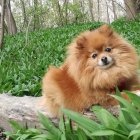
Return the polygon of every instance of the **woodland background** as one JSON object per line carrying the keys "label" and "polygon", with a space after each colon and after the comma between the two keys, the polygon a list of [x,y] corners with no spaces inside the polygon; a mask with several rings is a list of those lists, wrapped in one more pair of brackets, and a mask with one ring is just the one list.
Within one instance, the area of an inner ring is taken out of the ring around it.
{"label": "woodland background", "polygon": [[0,0],[0,68],[0,93],[10,93],[14,95],[19,96],[28,95],[37,96],[41,95],[41,81],[44,74],[50,65],[59,66],[63,61],[65,57],[65,47],[70,43],[73,38],[81,32],[87,30],[91,28],[96,28],[105,23],[110,24],[118,33],[122,35],[133,44],[136,48],[138,53],[140,54],[140,10],[140,0]]}
{"label": "woodland background", "polygon": [[[33,31],[38,30],[44,28],[49,28],[67,25],[75,23],[73,24],[92,22],[97,21],[109,23],[121,17],[127,16],[128,19],[134,19],[136,16],[140,11],[140,0],[0,0],[0,7],[1,12],[0,17],[0,30],[1,38],[2,38],[3,31],[4,33],[13,35],[19,32]],[[2,39],[0,39],[0,42],[2,42]]]}
{"label": "woodland background", "polygon": [[[5,100],[1,99],[1,104],[0,111],[3,111],[3,106],[6,110],[6,114],[8,114],[17,117],[14,113],[21,113],[23,118],[24,117],[28,119],[26,109],[23,108],[23,113],[18,102],[26,106],[29,102],[27,104],[20,102],[24,97],[14,97],[17,96],[41,96],[41,82],[44,74],[50,65],[59,66],[65,58],[65,54],[66,46],[70,43],[73,38],[83,31],[97,28],[103,24],[107,23],[134,46],[140,55],[140,0],[0,0],[0,93],[9,93],[16,96],[6,96]],[[58,126],[54,125],[44,116],[40,114],[39,119],[43,127],[41,129],[24,127],[18,124],[14,121],[10,121],[14,131],[3,133],[0,125],[0,139],[15,140],[84,140],[140,140],[140,117],[139,113],[140,107],[140,99],[134,94],[128,92],[127,94],[132,102],[128,102],[119,96],[119,90],[114,97],[120,102],[120,111],[117,118],[104,109],[96,105],[92,110],[95,114],[97,118],[97,122],[84,117],[82,115],[66,110],[63,111],[67,118],[61,118]],[[7,97],[18,98],[12,103],[7,101]],[[14,107],[11,110],[11,114],[6,109],[10,107]],[[72,127],[72,121],[76,122],[76,126]],[[15,110],[14,102],[18,108]],[[7,103],[7,107],[2,103]],[[35,99],[38,97],[31,97]]]}

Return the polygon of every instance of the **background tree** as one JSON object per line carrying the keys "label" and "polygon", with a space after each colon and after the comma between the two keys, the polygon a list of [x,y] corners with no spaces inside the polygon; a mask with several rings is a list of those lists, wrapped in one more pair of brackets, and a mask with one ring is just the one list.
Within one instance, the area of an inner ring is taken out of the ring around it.
{"label": "background tree", "polygon": [[114,0],[110,0],[112,1],[112,7],[114,16],[114,20],[118,19],[117,18],[116,9]]}
{"label": "background tree", "polygon": [[138,13],[140,13],[140,0],[137,0],[137,6],[136,4],[137,8],[136,6],[137,12]]}
{"label": "background tree", "polygon": [[4,15],[5,9],[4,11],[5,5],[5,0],[2,0],[0,3],[1,7],[0,20],[0,48],[2,48],[4,35]]}
{"label": "background tree", "polygon": [[39,13],[39,1],[37,0],[32,1],[34,2],[34,8],[33,15],[34,13],[33,18],[34,16],[33,20],[34,20],[33,30],[39,29],[40,27]]}
{"label": "background tree", "polygon": [[11,7],[10,0],[6,0],[5,9],[5,18],[7,26],[8,32],[9,34],[13,35],[17,33],[17,30],[16,23],[13,16],[11,9]]}
{"label": "background tree", "polygon": [[88,0],[89,8],[90,13],[91,17],[91,20],[94,21],[93,8],[93,0]]}
{"label": "background tree", "polygon": [[7,25],[7,30],[9,34],[15,34],[18,28],[18,32],[24,32],[28,30],[31,31],[37,30],[41,28],[48,28],[66,25],[69,24],[75,24],[87,22],[92,22],[97,21],[110,23],[115,20],[126,15],[128,16],[126,17],[131,19],[131,18],[135,17],[140,10],[140,0],[117,0],[119,1],[111,0],[70,0],[17,0],[6,0],[5,17],[5,28]]}
{"label": "background tree", "polygon": [[100,21],[100,0],[97,0],[98,8],[98,21]]}
{"label": "background tree", "polygon": [[125,5],[126,9],[126,15],[128,19],[133,19],[138,15],[136,14],[140,13],[140,0],[124,0]]}
{"label": "background tree", "polygon": [[107,1],[104,2],[106,2],[106,6],[107,10],[106,9],[107,15],[107,22],[110,23],[110,19],[109,12],[109,7]]}
{"label": "background tree", "polygon": [[28,23],[26,11],[25,7],[25,3],[24,0],[20,0],[21,7],[23,19],[23,27],[27,27]]}
{"label": "background tree", "polygon": [[68,7],[69,1],[68,0],[64,0],[63,8],[64,10],[63,9],[64,13],[63,11],[64,15],[63,18],[64,16],[64,21],[67,26],[68,22]]}

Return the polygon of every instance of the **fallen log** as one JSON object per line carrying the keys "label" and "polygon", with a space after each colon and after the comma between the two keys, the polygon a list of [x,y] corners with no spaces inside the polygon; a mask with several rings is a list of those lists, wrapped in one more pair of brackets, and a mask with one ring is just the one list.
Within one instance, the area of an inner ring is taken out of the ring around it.
{"label": "fallen log", "polygon": [[[12,129],[9,123],[9,120],[14,120],[26,126],[31,127],[40,127],[40,124],[38,118],[38,112],[40,112],[44,114],[48,117],[49,117],[51,121],[57,124],[58,123],[58,119],[56,118],[51,117],[51,116],[47,110],[46,108],[45,108],[41,105],[40,104],[41,97],[36,97],[26,96],[20,97],[12,96],[9,94],[0,94],[0,127],[4,128],[7,131],[13,130]],[[113,106],[115,107],[109,107],[108,109],[113,115],[117,116],[119,111],[119,107],[117,106]],[[95,115],[91,112],[89,111],[85,111],[83,115],[88,117],[94,120],[96,119]]]}

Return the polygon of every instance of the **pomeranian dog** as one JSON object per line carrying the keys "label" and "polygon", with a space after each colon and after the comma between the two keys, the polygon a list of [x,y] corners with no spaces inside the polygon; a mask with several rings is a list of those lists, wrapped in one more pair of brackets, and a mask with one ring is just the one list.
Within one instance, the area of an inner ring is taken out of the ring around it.
{"label": "pomeranian dog", "polygon": [[117,104],[117,101],[108,94],[115,94],[115,88],[117,85],[120,91],[124,90],[132,90],[133,86],[138,84],[138,79],[137,71],[138,67],[138,56],[134,48],[127,42],[123,39],[107,25],[103,25],[97,29],[83,32],[69,45],[67,53],[67,57],[64,63],[60,68],[50,67],[48,71],[45,75],[43,79],[42,85],[43,101],[45,105],[48,110],[52,115],[58,117],[60,114],[60,109],[65,108],[80,112],[81,112],[90,107],[97,104],[105,107]]}

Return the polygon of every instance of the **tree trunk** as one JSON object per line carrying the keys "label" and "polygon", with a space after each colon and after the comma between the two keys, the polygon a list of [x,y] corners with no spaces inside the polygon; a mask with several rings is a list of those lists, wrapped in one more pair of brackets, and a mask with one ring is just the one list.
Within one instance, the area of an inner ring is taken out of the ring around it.
{"label": "tree trunk", "polygon": [[127,19],[135,19],[136,15],[138,14],[139,10],[137,10],[138,8],[137,7],[137,3],[140,1],[138,0],[124,0],[125,5],[126,9],[126,15]]}
{"label": "tree trunk", "polygon": [[100,21],[100,0],[97,0],[98,9],[97,7],[98,13],[98,21]]}
{"label": "tree trunk", "polygon": [[20,0],[21,5],[22,9],[23,22],[23,27],[27,27],[28,23],[27,17],[26,14],[25,5],[24,0]]}
{"label": "tree trunk", "polygon": [[65,23],[67,26],[68,20],[68,0],[64,0],[64,5],[63,6],[65,10]]}
{"label": "tree trunk", "polygon": [[8,33],[8,28],[4,19],[4,31],[7,35]]}
{"label": "tree trunk", "polygon": [[90,13],[92,21],[94,21],[93,8],[93,0],[88,0],[89,8]]}
{"label": "tree trunk", "polygon": [[41,27],[45,27],[43,26],[44,24],[44,20],[45,22],[44,17],[43,8],[43,4],[42,0],[39,1],[40,7],[40,14],[39,18],[40,24]]}
{"label": "tree trunk", "polygon": [[117,18],[116,9],[115,5],[114,0],[112,0],[112,8],[113,8],[114,20],[118,19]]}
{"label": "tree trunk", "polygon": [[110,23],[110,19],[109,14],[109,10],[108,6],[107,1],[104,2],[106,2],[107,14],[107,23],[111,24]]}
{"label": "tree trunk", "polygon": [[61,7],[59,3],[59,0],[57,0],[57,4],[55,5],[57,5],[57,9],[59,17],[59,22],[60,26],[63,26],[63,16],[61,11]]}
{"label": "tree trunk", "polygon": [[4,9],[5,5],[5,0],[2,0],[1,3],[1,8],[0,21],[0,47],[1,49],[3,45],[4,31],[4,11],[5,13]]}
{"label": "tree trunk", "polygon": [[33,30],[39,29],[40,28],[40,24],[38,12],[38,4],[39,6],[38,0],[34,0],[34,26]]}
{"label": "tree trunk", "polygon": [[17,32],[16,22],[15,21],[12,13],[11,10],[10,0],[6,0],[5,11],[5,17],[8,29],[8,33],[12,35],[16,34]]}
{"label": "tree trunk", "polygon": [[137,14],[140,13],[140,0],[136,0],[136,12]]}
{"label": "tree trunk", "polygon": [[[79,0],[81,12],[82,15],[86,14],[85,13],[85,5],[84,0]],[[82,18],[82,22],[86,22],[86,19],[84,18]]]}

